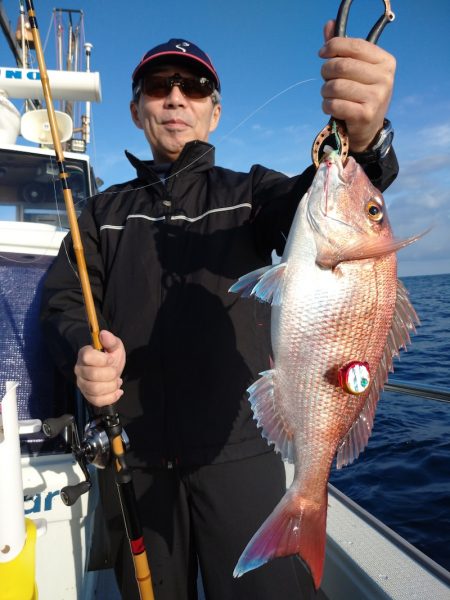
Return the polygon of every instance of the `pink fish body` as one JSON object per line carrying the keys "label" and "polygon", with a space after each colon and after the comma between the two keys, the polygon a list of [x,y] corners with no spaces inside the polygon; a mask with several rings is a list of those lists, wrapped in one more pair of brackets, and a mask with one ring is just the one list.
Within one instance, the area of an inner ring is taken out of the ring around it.
{"label": "pink fish body", "polygon": [[316,590],[320,585],[325,553],[327,496],[327,484],[332,463],[336,455],[338,468],[352,462],[365,447],[371,432],[377,401],[392,365],[393,356],[410,341],[409,332],[418,321],[405,289],[397,279],[395,251],[418,238],[398,242],[394,239],[381,193],[373,187],[361,167],[351,157],[344,169],[338,156],[332,153],[321,164],[310,189],[300,203],[287,242],[281,264],[244,275],[230,290],[272,303],[271,333],[274,363],[248,390],[254,415],[264,435],[284,459],[295,464],[294,480],[282,500],[249,542],[237,564],[234,575],[240,576],[276,557],[298,554],[310,568]]}

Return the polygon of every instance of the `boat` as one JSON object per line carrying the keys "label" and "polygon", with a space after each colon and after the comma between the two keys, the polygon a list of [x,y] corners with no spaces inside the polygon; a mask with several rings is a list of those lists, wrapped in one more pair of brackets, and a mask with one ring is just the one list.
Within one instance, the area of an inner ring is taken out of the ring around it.
{"label": "boat", "polygon": [[[87,422],[86,407],[74,388],[62,380],[48,354],[40,332],[38,314],[42,281],[68,231],[67,218],[57,178],[58,173],[46,116],[41,110],[38,72],[27,67],[25,50],[9,27],[0,2],[0,22],[18,65],[0,68],[0,395],[3,404],[0,419],[0,590],[5,590],[7,566],[18,558],[26,544],[31,520],[38,536],[33,553],[33,565],[21,571],[21,579],[30,579],[32,594],[35,585],[44,600],[93,600],[97,598],[120,599],[104,549],[94,465],[80,465],[73,456],[74,437],[83,431]],[[315,596],[308,572],[304,571],[305,598],[344,600],[353,597],[371,600],[412,598],[442,600],[450,598],[450,573],[422,553],[335,488],[329,485],[326,558],[323,581],[319,592]],[[50,82],[63,106],[58,123],[65,145],[65,158],[77,212],[81,211],[86,199],[97,191],[97,181],[88,156],[90,102],[101,100],[99,74],[90,72],[91,44],[85,46],[86,70],[50,72]],[[397,393],[416,393],[435,400],[450,401],[449,392],[415,388],[393,382],[385,387]],[[93,485],[69,506],[62,501],[61,494],[75,489],[75,496],[88,475]],[[81,12],[56,9],[59,18],[69,17],[69,34],[76,37],[74,22]],[[73,127],[73,102],[86,102],[81,125]],[[59,434],[49,439],[42,430],[42,423],[57,419]],[[26,110],[22,115],[12,102],[15,97],[26,100]],[[19,40],[26,40],[26,19],[21,16]],[[17,143],[19,128],[23,135],[31,144]],[[13,589],[9,598],[30,598]],[[292,465],[286,467],[288,482],[293,476]],[[205,599],[199,577],[199,600]],[[4,540],[6,535],[15,535],[13,542]],[[73,419],[60,419],[63,414],[73,415]],[[11,447],[5,452],[5,440]]]}
{"label": "boat", "polygon": [[[32,50],[24,16],[20,18],[17,34],[12,31],[0,3],[0,22],[17,63],[0,67],[0,324],[1,339],[0,360],[0,466],[0,597],[28,599],[28,587],[9,590],[10,566],[20,559],[28,544],[28,523],[37,523],[37,539],[32,551],[36,573],[19,564],[19,578],[35,580],[40,598],[70,600],[95,597],[96,575],[87,571],[97,497],[95,484],[91,493],[83,495],[74,506],[65,506],[60,497],[60,489],[79,482],[85,475],[72,456],[70,443],[62,436],[48,440],[42,430],[42,421],[66,413],[73,414],[81,431],[86,421],[85,409],[71,386],[62,381],[53,366],[40,333],[38,316],[41,284],[68,230],[68,222],[61,191],[46,111],[42,109],[42,95],[39,71],[29,67],[28,56]],[[85,71],[76,70],[82,49],[79,42],[83,14],[79,11],[55,9],[55,20],[71,37],[73,55],[67,61],[73,68],[48,72],[55,99],[64,107],[57,114],[58,128],[65,146],[66,168],[69,174],[76,211],[80,212],[87,198],[97,191],[97,184],[86,149],[90,136],[90,103],[101,101],[100,74],[90,72],[91,44],[84,44]],[[79,125],[75,119],[77,104],[84,102]],[[13,102],[18,99],[25,103],[22,115]],[[20,131],[23,143],[16,143]],[[19,436],[16,441],[10,439],[16,432]],[[14,464],[19,447],[18,464]]]}

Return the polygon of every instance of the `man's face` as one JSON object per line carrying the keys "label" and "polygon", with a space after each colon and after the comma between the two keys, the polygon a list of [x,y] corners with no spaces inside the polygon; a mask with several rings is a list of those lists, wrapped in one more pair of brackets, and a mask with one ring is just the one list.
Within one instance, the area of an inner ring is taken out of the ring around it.
{"label": "man's face", "polygon": [[[142,92],[137,101],[132,101],[130,105],[132,118],[137,127],[143,130],[152,150],[155,162],[171,162],[177,159],[186,143],[194,140],[207,141],[210,132],[214,131],[219,121],[221,109],[220,105],[214,105],[210,96],[198,99],[191,99],[184,95],[179,85],[173,85],[169,93],[164,98],[157,98],[149,96]],[[186,67],[171,65],[164,65],[152,71],[152,75],[170,77],[177,73],[182,77],[195,77],[194,73]]]}

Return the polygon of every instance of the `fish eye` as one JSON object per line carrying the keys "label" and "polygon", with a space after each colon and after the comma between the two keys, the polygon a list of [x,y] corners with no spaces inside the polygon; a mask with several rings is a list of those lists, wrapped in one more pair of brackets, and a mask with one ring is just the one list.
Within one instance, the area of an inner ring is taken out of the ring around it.
{"label": "fish eye", "polygon": [[379,200],[374,197],[367,202],[366,209],[367,214],[370,220],[377,222],[381,222],[384,216],[382,206]]}

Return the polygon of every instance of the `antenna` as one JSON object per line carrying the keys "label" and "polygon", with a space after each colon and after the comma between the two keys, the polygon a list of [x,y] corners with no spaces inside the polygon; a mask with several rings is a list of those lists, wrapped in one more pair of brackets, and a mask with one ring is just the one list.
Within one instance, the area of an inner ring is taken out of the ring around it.
{"label": "antenna", "polygon": [[[90,143],[90,133],[91,111],[91,102],[87,100],[86,105],[86,111],[84,115],[82,115],[82,136],[85,143],[88,144]],[[90,73],[90,67],[91,53],[93,46],[91,43],[87,42],[84,45],[86,60],[86,72]]]}

